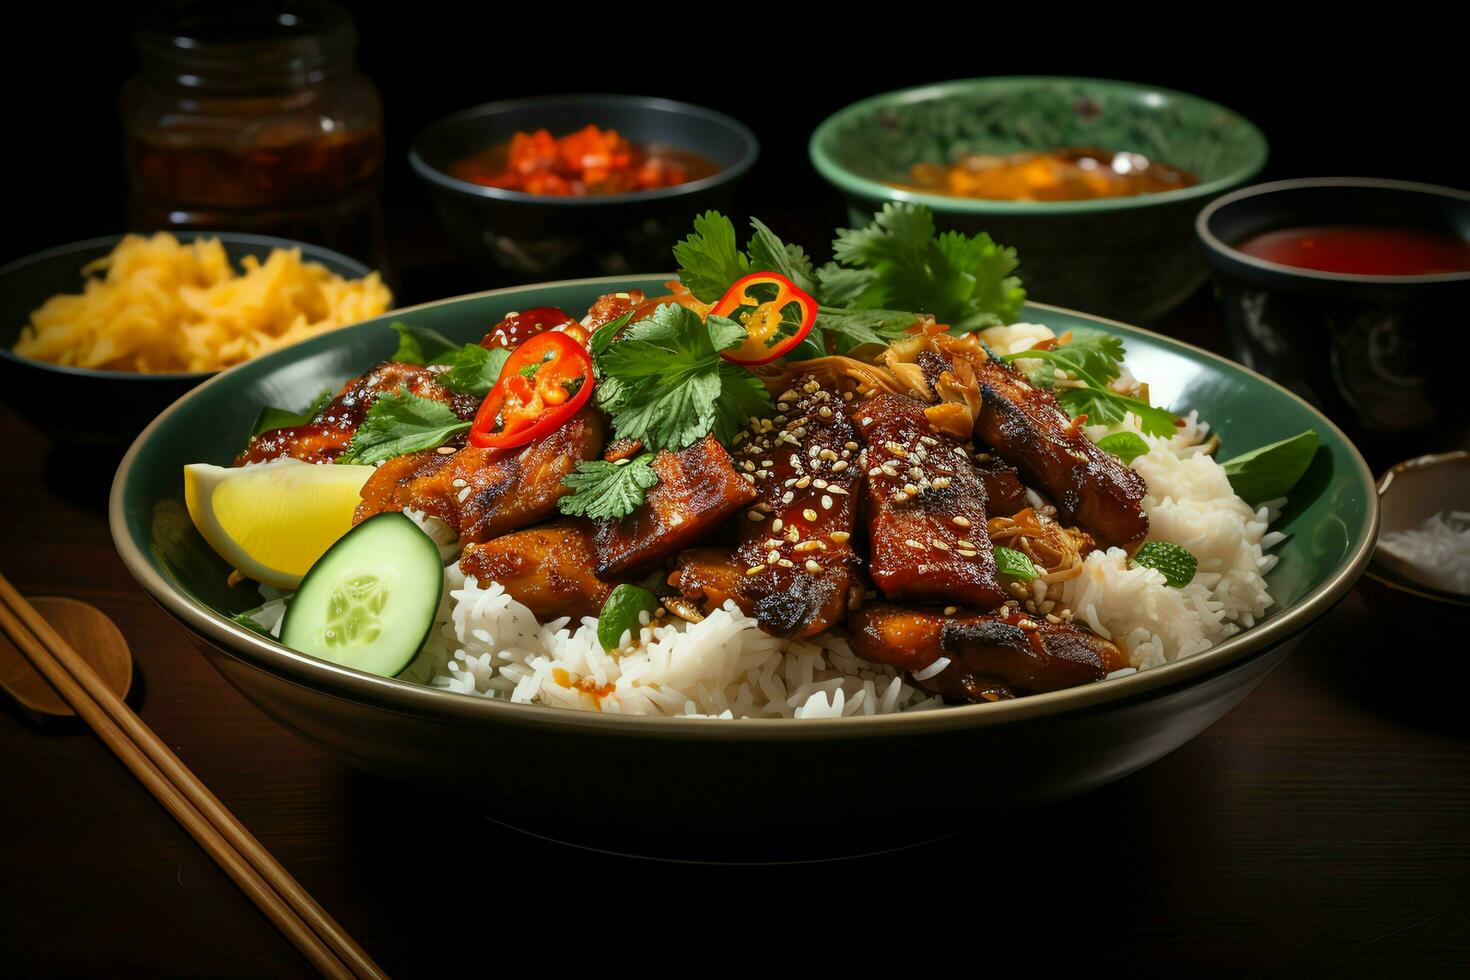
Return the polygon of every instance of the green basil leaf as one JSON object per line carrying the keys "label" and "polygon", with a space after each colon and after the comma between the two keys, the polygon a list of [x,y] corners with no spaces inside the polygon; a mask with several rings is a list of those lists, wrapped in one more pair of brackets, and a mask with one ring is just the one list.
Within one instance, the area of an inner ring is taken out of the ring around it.
{"label": "green basil leaf", "polygon": [[1038,577],[1040,573],[1028,556],[1019,551],[1002,546],[997,546],[993,549],[997,568],[1000,574],[1023,581],[1031,581]]}
{"label": "green basil leaf", "polygon": [[1130,465],[1138,457],[1147,454],[1150,450],[1148,443],[1137,433],[1130,431],[1122,431],[1109,435],[1098,441],[1097,446],[1107,452],[1117,457],[1124,463]]}
{"label": "green basil leaf", "polygon": [[436,363],[435,359],[456,349],[457,345],[435,331],[426,328],[416,327],[400,321],[394,321],[390,326],[398,334],[399,342],[398,347],[391,359],[396,362],[424,365]]}
{"label": "green basil leaf", "polygon": [[1132,560],[1134,564],[1154,569],[1163,574],[1168,585],[1175,588],[1182,588],[1192,580],[1197,570],[1197,559],[1186,549],[1173,543],[1160,541],[1147,541],[1134,554]]}
{"label": "green basil leaf", "polygon": [[641,626],[641,613],[646,612],[651,614],[659,607],[659,600],[649,591],[636,585],[622,584],[615,587],[605,602],[598,619],[597,633],[598,639],[604,650],[615,650],[625,631],[636,636]]}
{"label": "green basil leaf", "polygon": [[1252,505],[1285,496],[1304,474],[1314,457],[1318,442],[1317,433],[1309,429],[1295,436],[1256,449],[1226,461],[1222,465],[1236,494]]}
{"label": "green basil leaf", "polygon": [[252,426],[250,437],[255,437],[272,430],[303,425],[311,421],[333,399],[333,390],[327,389],[320,394],[307,409],[301,412],[295,412],[275,407],[264,407],[258,414]]}

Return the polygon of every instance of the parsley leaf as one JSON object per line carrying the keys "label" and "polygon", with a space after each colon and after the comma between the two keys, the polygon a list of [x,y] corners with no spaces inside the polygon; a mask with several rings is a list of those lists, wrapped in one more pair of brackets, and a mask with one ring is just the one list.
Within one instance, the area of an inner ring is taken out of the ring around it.
{"label": "parsley leaf", "polygon": [[629,462],[620,464],[601,460],[579,462],[574,472],[563,478],[562,485],[572,488],[573,493],[559,498],[558,507],[562,513],[594,519],[616,520],[628,515],[644,502],[646,490],[658,483],[658,477],[651,467],[653,453],[644,453]]}
{"label": "parsley leaf", "polygon": [[906,335],[907,329],[915,323],[916,318],[913,313],[881,309],[842,309],[820,306],[814,327],[837,336],[837,352],[844,354],[863,343],[885,345]]}
{"label": "parsley leaf", "polygon": [[597,355],[596,363],[601,379],[596,396],[599,406],[611,416],[615,432],[620,438],[640,439],[649,450],[685,448],[712,432],[730,437],[753,415],[770,414],[770,396],[750,373],[720,358],[719,352],[739,345],[746,337],[743,326],[727,318],[711,314],[704,321],[692,310],[674,303],[659,306],[652,315],[627,327],[622,338]]}
{"label": "parsley leaf", "polygon": [[1086,414],[1090,424],[1114,424],[1122,422],[1129,411],[1136,415],[1144,432],[1156,436],[1172,435],[1176,430],[1177,417],[1165,409],[1154,407],[1140,399],[1122,395],[1108,386],[1120,376],[1125,349],[1122,339],[1101,331],[1089,331],[1074,335],[1072,342],[1049,349],[1028,349],[1001,356],[1003,361],[1036,360],[1043,362],[1042,367],[1029,372],[1028,377],[1040,387],[1055,387],[1055,369],[1060,368],[1084,383],[1084,387],[1057,388],[1056,397],[1059,405],[1073,417]]}
{"label": "parsley leaf", "polygon": [[805,292],[812,293],[816,288],[817,282],[812,262],[800,246],[783,242],[768,226],[753,217],[750,221],[755,233],[747,246],[752,271],[774,272],[784,276]]}
{"label": "parsley leaf", "polygon": [[484,397],[497,381],[504,365],[510,356],[510,351],[500,348],[488,349],[475,344],[467,344],[450,356],[443,356],[437,363],[449,365],[449,369],[437,375],[436,380],[444,387],[457,392]]}
{"label": "parsley leaf", "polygon": [[445,403],[414,395],[405,388],[400,388],[397,392],[379,397],[370,407],[345,451],[338,457],[337,462],[373,464],[406,453],[435,448],[457,433],[469,429],[471,422],[459,419]]}
{"label": "parsley leaf", "polygon": [[1014,250],[998,245],[984,232],[972,237],[952,231],[937,235],[932,214],[925,206],[904,202],[888,202],[866,229],[841,229],[833,244],[835,257],[842,265],[872,273],[864,280],[832,270],[822,280],[824,291],[845,298],[850,305],[866,308],[896,308],[930,314],[959,334],[1015,321],[1026,295],[1019,279],[1011,275],[1019,263]]}
{"label": "parsley leaf", "polygon": [[681,282],[698,299],[706,303],[714,303],[722,297],[730,285],[749,271],[749,259],[738,249],[733,222],[717,211],[709,211],[694,218],[694,231],[690,236],[674,246],[673,253],[679,266],[678,275]]}
{"label": "parsley leaf", "polygon": [[391,359],[396,362],[424,365],[436,363],[436,359],[447,353],[455,350],[456,345],[435,331],[410,325],[401,321],[395,321],[390,325],[398,335],[399,340],[398,347]]}
{"label": "parsley leaf", "polygon": [[313,420],[318,413],[332,400],[334,392],[330,388],[320,394],[309,407],[299,413],[280,408],[267,406],[261,409],[254,422],[250,434],[251,438],[276,429],[303,425]]}
{"label": "parsley leaf", "polygon": [[845,307],[853,305],[857,300],[871,285],[877,274],[871,270],[842,267],[836,261],[828,263],[817,270],[818,290],[816,294],[824,305],[831,307]]}

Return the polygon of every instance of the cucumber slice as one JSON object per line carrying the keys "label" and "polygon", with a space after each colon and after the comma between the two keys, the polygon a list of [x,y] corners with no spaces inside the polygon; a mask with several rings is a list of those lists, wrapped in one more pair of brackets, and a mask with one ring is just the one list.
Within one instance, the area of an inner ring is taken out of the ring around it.
{"label": "cucumber slice", "polygon": [[337,541],[308,571],[287,609],[280,635],[281,642],[294,650],[351,668],[386,677],[396,676],[412,661],[428,637],[440,604],[443,587],[443,567],[437,546],[416,524],[400,513],[383,513],[365,520]]}

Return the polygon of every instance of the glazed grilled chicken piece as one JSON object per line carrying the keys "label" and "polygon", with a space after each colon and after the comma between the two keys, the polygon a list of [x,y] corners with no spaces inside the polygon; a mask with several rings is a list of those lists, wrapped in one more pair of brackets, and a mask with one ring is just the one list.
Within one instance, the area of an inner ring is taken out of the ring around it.
{"label": "glazed grilled chicken piece", "polygon": [[942,657],[950,661],[939,673],[915,684],[953,701],[988,701],[1006,697],[1008,692],[1037,693],[1066,688],[1101,679],[1112,671],[1128,666],[1127,659],[1115,645],[1080,627],[1033,617],[1010,605],[994,613],[965,612],[947,617],[939,612],[880,604],[865,607],[848,619],[853,651],[871,662],[889,664],[914,674],[932,666]]}
{"label": "glazed grilled chicken piece", "polygon": [[594,331],[599,327],[616,319],[625,313],[635,310],[647,303],[647,297],[641,289],[601,295],[592,305],[581,324],[590,331]]}
{"label": "glazed grilled chicken piece", "polygon": [[985,488],[967,450],[954,439],[937,433],[928,422],[922,402],[900,395],[884,394],[851,409],[868,444],[864,457],[867,470],[865,498],[868,527],[871,578],[878,589],[887,597],[953,602],[990,609],[1008,599],[1000,584],[988,532]]}
{"label": "glazed grilled chicken piece", "polygon": [[976,468],[986,492],[987,512],[990,517],[1009,517],[1027,507],[1026,490],[1020,479],[1018,470],[1004,461],[987,454],[980,454],[976,461]]}
{"label": "glazed grilled chicken piece", "polygon": [[[753,482],[759,498],[736,522],[739,542],[732,556],[721,557],[705,549],[680,562],[680,570],[670,580],[688,597],[712,607],[731,597],[769,633],[782,636],[809,636],[827,629],[846,615],[852,590],[863,586],[853,577],[857,560],[851,542],[862,485],[858,437],[839,394],[810,377],[802,377],[777,398],[778,416],[741,436],[735,450],[739,467]],[[737,574],[733,583],[726,581],[732,568]]]}
{"label": "glazed grilled chicken piece", "polygon": [[246,448],[235,460],[235,465],[273,460],[287,456],[313,463],[332,463],[346,448],[373,402],[380,396],[405,388],[412,394],[447,404],[459,418],[467,420],[474,418],[481,398],[449,391],[438,383],[434,369],[400,362],[381,362],[343,387],[333,400],[304,425],[271,430],[252,438]]}
{"label": "glazed grilled chicken piece", "polygon": [[646,569],[677,553],[691,543],[702,538],[740,510],[749,507],[758,497],[751,484],[738,475],[729,454],[712,434],[700,442],[676,453],[664,450],[656,454],[651,465],[660,482],[646,491],[644,503],[628,516],[618,521],[597,521],[594,533],[597,575],[608,578]]}
{"label": "glazed grilled chicken piece", "polygon": [[[1140,504],[1148,488],[1141,476],[1114,456],[1098,448],[1058,406],[1052,393],[1031,384],[1018,370],[990,356],[968,357],[984,405],[976,422],[975,437],[1020,470],[1022,478],[1047,492],[1066,518],[1089,530],[1105,546],[1130,546],[1142,541],[1148,530],[1148,519]],[[928,350],[918,356],[926,377],[939,378],[951,365],[942,354]]]}
{"label": "glazed grilled chicken piece", "polygon": [[501,536],[482,544],[471,544],[459,561],[462,572],[483,582],[498,581],[512,597],[532,610],[541,621],[564,616],[574,617],[597,616],[617,581],[603,581],[594,570],[596,560],[589,524],[579,520],[563,520]]}
{"label": "glazed grilled chicken piece", "polygon": [[354,524],[380,512],[417,509],[446,522],[466,542],[483,542],[549,517],[555,512],[557,500],[571,491],[560,483],[580,461],[595,458],[602,448],[603,424],[600,414],[590,408],[523,449],[504,451],[465,446],[451,453],[432,450],[395,457],[381,464],[364,485]]}

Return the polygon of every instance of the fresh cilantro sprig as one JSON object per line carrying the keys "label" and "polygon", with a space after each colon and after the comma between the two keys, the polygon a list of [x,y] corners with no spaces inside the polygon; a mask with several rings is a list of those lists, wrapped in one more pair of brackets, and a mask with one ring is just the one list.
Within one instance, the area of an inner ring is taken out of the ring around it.
{"label": "fresh cilantro sprig", "polygon": [[630,461],[618,463],[597,460],[578,463],[574,472],[563,478],[562,483],[574,492],[559,499],[558,506],[562,513],[594,519],[615,520],[628,515],[644,502],[645,491],[658,483],[658,475],[651,469],[652,453],[644,453]]}
{"label": "fresh cilantro sprig", "polygon": [[486,395],[496,382],[510,352],[501,348],[488,349],[474,343],[458,346],[434,331],[396,321],[391,326],[398,335],[399,344],[392,359],[398,362],[429,366],[442,366],[447,369],[438,373],[436,379],[442,386],[456,392],[479,397]]}
{"label": "fresh cilantro sprig", "polygon": [[1120,375],[1125,349],[1121,338],[1099,331],[1076,332],[1071,342],[1049,349],[1029,349],[1000,356],[1003,361],[1033,360],[1042,362],[1040,368],[1031,370],[1027,377],[1038,386],[1052,388],[1056,385],[1055,370],[1060,369],[1083,383],[1083,387],[1056,387],[1057,403],[1073,417],[1085,414],[1091,424],[1114,424],[1122,422],[1130,411],[1136,416],[1143,431],[1154,436],[1172,435],[1177,429],[1177,417],[1164,409],[1152,406],[1146,401],[1121,394],[1110,387]]}
{"label": "fresh cilantro sprig", "polygon": [[405,387],[393,393],[381,396],[369,407],[361,424],[337,462],[372,464],[403,454],[435,448],[456,434],[469,428],[471,421],[461,420],[445,403],[411,394]]}
{"label": "fresh cilantro sprig", "polygon": [[745,328],[726,317],[711,315],[702,320],[695,311],[677,304],[663,304],[648,317],[627,326],[621,338],[594,356],[600,381],[596,393],[597,405],[611,417],[614,430],[620,438],[639,439],[649,451],[682,449],[712,433],[728,442],[750,417],[771,414],[771,397],[757,378],[743,368],[719,357],[720,352],[738,346],[746,338]]}
{"label": "fresh cilantro sprig", "polygon": [[954,230],[936,234],[933,213],[925,206],[904,202],[888,202],[867,228],[839,230],[834,246],[835,264],[826,265],[816,274],[823,302],[853,307],[897,309],[929,314],[958,334],[1014,322],[1024,302],[1026,294],[1014,272],[1019,262],[1015,250],[995,243],[986,233],[969,236]]}

